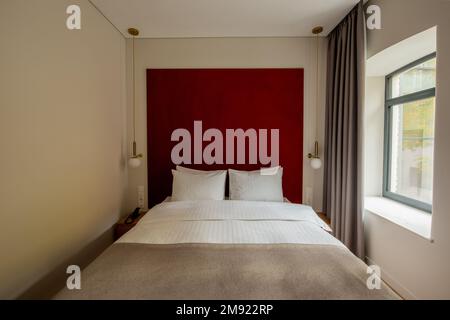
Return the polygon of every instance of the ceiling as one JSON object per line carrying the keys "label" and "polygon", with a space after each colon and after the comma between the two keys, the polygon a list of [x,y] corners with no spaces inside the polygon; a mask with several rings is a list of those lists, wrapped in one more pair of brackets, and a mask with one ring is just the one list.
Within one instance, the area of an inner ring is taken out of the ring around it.
{"label": "ceiling", "polygon": [[327,35],[351,9],[360,0],[89,0],[92,4],[126,36],[128,27],[135,27],[139,29],[141,38],[179,38],[202,37],[274,37],[311,36],[311,31],[313,27],[320,25],[324,27],[323,35]]}

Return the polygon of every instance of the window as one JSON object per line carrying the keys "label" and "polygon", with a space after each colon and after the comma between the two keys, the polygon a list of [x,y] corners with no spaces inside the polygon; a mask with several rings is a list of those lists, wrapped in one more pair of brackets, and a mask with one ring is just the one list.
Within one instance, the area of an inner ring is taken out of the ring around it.
{"label": "window", "polygon": [[436,65],[436,54],[434,53],[402,68],[386,77],[385,141],[383,189],[383,196],[423,210],[431,212],[432,206],[433,162],[434,136]]}

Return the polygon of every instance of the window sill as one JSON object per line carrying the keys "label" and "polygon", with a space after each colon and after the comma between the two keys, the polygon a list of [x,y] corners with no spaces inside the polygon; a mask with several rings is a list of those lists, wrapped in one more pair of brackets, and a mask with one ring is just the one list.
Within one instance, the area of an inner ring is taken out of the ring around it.
{"label": "window sill", "polygon": [[432,242],[431,235],[431,225],[432,215],[429,213],[383,197],[365,197],[365,210],[370,212],[398,225]]}

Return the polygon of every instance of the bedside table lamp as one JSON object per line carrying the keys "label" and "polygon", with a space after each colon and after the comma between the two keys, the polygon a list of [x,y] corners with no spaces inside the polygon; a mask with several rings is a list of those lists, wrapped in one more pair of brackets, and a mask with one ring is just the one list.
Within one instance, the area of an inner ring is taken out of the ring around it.
{"label": "bedside table lamp", "polygon": [[[311,31],[316,37],[316,54],[317,52],[316,61],[316,113],[318,112],[319,108],[319,36],[323,31],[323,26],[317,26]],[[310,164],[313,170],[317,170],[321,168],[322,162],[319,156],[319,150],[318,143],[319,142],[315,141],[314,150],[314,154],[309,153],[307,158],[311,159]],[[319,126],[318,121],[318,116],[316,115],[316,138],[318,135],[318,130]]]}
{"label": "bedside table lamp", "polygon": [[313,169],[316,170],[321,168],[322,164],[322,162],[319,156],[318,151],[318,142],[316,141],[315,143],[314,154],[309,153],[308,156],[311,160],[310,164]]}
{"label": "bedside table lamp", "polygon": [[141,164],[141,158],[144,156],[141,154],[137,154],[136,137],[136,118],[135,95],[135,38],[139,33],[138,29],[132,28],[128,28],[128,32],[132,37],[132,65],[133,87],[133,96],[132,94],[133,100],[133,152],[131,156],[128,161],[128,165],[132,168],[138,168]]}

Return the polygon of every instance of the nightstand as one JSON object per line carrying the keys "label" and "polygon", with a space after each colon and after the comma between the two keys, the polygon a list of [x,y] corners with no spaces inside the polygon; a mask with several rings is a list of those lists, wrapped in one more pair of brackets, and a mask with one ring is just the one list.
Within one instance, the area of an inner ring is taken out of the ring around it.
{"label": "nightstand", "polygon": [[327,217],[326,213],[320,212],[318,212],[317,214],[331,229],[331,222],[329,218]]}
{"label": "nightstand", "polygon": [[134,227],[138,222],[145,214],[146,213],[140,213],[140,215],[135,219],[134,219],[132,223],[126,224],[125,221],[128,216],[128,215],[124,217],[117,223],[116,222],[114,233],[114,240],[118,239]]}

